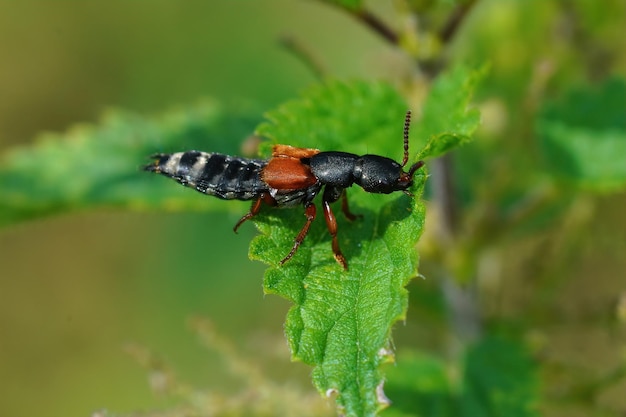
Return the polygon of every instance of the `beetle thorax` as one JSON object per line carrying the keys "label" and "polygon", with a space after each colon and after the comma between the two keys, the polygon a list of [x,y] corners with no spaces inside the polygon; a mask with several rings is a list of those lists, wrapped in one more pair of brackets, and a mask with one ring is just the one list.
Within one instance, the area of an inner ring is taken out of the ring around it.
{"label": "beetle thorax", "polygon": [[359,158],[357,155],[343,152],[332,151],[330,152],[321,152],[311,157],[309,162],[311,171],[321,184],[344,188],[350,187],[355,181],[354,174],[356,164]]}

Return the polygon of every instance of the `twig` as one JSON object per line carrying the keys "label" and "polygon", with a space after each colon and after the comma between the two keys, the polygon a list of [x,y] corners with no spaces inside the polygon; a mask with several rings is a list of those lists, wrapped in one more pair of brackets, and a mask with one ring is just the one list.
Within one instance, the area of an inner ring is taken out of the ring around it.
{"label": "twig", "polygon": [[448,18],[446,22],[439,32],[439,38],[443,44],[449,44],[457,32],[468,13],[475,4],[477,0],[469,0],[461,4],[458,4],[455,9]]}
{"label": "twig", "polygon": [[369,27],[375,32],[392,44],[397,45],[399,42],[399,37],[396,32],[387,26],[384,22],[368,11],[364,10],[357,11],[351,11],[352,15]]}
{"label": "twig", "polygon": [[399,42],[399,38],[398,34],[372,13],[364,9],[355,9],[347,7],[330,0],[320,0],[320,1],[333,6],[338,7],[358,20],[393,45],[397,45]]}
{"label": "twig", "polygon": [[318,58],[314,56],[310,49],[297,40],[294,36],[288,34],[284,34],[279,37],[279,44],[299,60],[320,80],[324,79],[328,73],[325,67]]}

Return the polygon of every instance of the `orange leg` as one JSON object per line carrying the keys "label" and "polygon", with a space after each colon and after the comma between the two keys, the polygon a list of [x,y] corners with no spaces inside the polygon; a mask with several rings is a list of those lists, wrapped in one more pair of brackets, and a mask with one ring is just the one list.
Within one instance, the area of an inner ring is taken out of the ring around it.
{"label": "orange leg", "polygon": [[305,215],[307,219],[306,222],[296,237],[292,248],[288,255],[284,259],[280,261],[280,265],[282,265],[290,259],[291,259],[307,235],[312,222],[316,216],[316,209],[315,204],[311,203],[305,207]]}
{"label": "orange leg", "polygon": [[[336,260],[344,269],[344,270],[348,270],[347,262],[339,247],[337,236],[337,223],[336,218],[334,214],[331,209],[330,205],[328,201],[323,201],[323,205],[324,215],[326,222],[328,230],[332,238],[332,248],[334,256]],[[348,212],[353,218],[351,219],[346,213],[346,217],[352,220],[357,217],[352,214]],[[344,207],[343,201],[348,201],[344,199],[342,202],[342,211]],[[344,215],[346,212],[344,209]],[[347,202],[346,207],[347,209]]]}
{"label": "orange leg", "polygon": [[236,234],[238,229],[245,221],[250,219],[259,213],[263,202],[267,204],[272,206],[277,205],[275,201],[269,194],[263,193],[258,199],[253,202],[250,211],[241,218],[236,224],[233,229]]}

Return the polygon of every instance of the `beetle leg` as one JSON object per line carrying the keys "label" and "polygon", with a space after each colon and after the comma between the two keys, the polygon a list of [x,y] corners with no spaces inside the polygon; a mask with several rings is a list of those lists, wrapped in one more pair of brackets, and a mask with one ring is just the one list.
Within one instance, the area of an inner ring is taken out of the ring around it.
{"label": "beetle leg", "polygon": [[[337,262],[346,270],[348,269],[347,261],[344,256],[339,247],[337,236],[337,223],[336,218],[334,214],[331,209],[329,201],[323,200],[324,219],[325,218],[328,230],[332,238],[332,248],[334,256]],[[343,210],[343,203],[342,208]]]}
{"label": "beetle leg", "polygon": [[341,198],[341,207],[342,211],[347,219],[350,221],[354,221],[358,218],[364,217],[360,214],[355,214],[350,211],[346,192],[345,189],[342,193]]}
{"label": "beetle leg", "polygon": [[267,193],[262,193],[258,199],[253,202],[250,211],[241,218],[236,224],[233,229],[234,232],[237,233],[238,228],[246,221],[250,219],[259,213],[261,208],[262,201],[271,206],[276,205],[276,201]]}
{"label": "beetle leg", "polygon": [[311,223],[315,219],[316,215],[316,208],[313,203],[309,203],[309,204],[305,206],[305,215],[307,219],[304,225],[296,237],[294,241],[294,245],[289,253],[285,258],[280,261],[280,265],[282,265],[290,259],[296,252],[300,245],[303,241],[308,233]]}

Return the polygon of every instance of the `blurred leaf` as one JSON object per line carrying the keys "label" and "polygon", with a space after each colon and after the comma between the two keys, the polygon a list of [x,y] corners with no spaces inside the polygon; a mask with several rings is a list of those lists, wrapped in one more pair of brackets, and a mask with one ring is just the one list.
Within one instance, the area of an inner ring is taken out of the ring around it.
{"label": "blurred leaf", "polygon": [[571,90],[561,101],[546,104],[536,123],[536,130],[550,171],[559,177],[589,189],[597,191],[614,191],[626,188],[626,81],[616,78],[607,81],[597,91],[581,89]]}
{"label": "blurred leaf", "polygon": [[520,417],[537,415],[536,404],[538,396],[538,387],[534,364],[522,346],[517,343],[493,337],[487,337],[471,348],[466,354],[463,381],[464,388],[461,400],[461,415],[469,417],[479,416],[486,417],[514,416]]}
{"label": "blurred leaf", "polygon": [[217,205],[212,198],[200,198],[191,191],[173,185],[166,186],[161,178],[144,173],[140,169],[152,153],[198,148],[206,150],[233,151],[246,135],[250,134],[257,119],[247,111],[226,111],[213,102],[205,102],[197,105],[170,111],[158,117],[147,118],[120,111],[109,112],[98,126],[77,125],[64,134],[45,134],[38,138],[32,146],[16,148],[3,155],[0,167],[0,188],[2,195],[0,202],[0,226],[18,221],[65,211],[72,211],[101,206],[144,208],[199,209]]}
{"label": "blurred leaf", "polygon": [[437,358],[415,352],[401,355],[397,358],[397,365],[389,368],[387,374],[386,391],[394,406],[384,412],[382,416],[410,416],[445,417],[455,415],[454,411],[450,384],[446,369],[446,363]]}
{"label": "blurred leaf", "polygon": [[419,154],[418,159],[423,159],[429,157],[437,157],[471,140],[471,136],[480,124],[480,114],[478,109],[468,107],[477,82],[486,74],[486,67],[476,70],[471,70],[463,66],[458,66],[450,71],[442,74],[435,81],[424,104],[421,120],[414,131],[412,136],[416,137],[423,141],[427,141],[425,146]]}
{"label": "blurred leaf", "polygon": [[[318,219],[293,259],[280,268],[275,266],[288,252],[304,220],[301,210],[290,210],[288,214],[270,210],[256,221],[261,234],[251,243],[250,256],[272,266],[265,273],[265,292],[277,294],[295,303],[288,313],[285,329],[294,359],[314,365],[313,380],[319,391],[327,395],[337,392],[339,409],[351,416],[371,416],[384,405],[378,389],[383,380],[379,365],[388,360],[389,338],[392,324],[406,315],[407,293],[404,287],[416,273],[417,258],[414,246],[423,230],[424,206],[420,200],[426,174],[421,170],[415,175],[414,199],[402,194],[395,196],[367,194],[358,188],[349,191],[352,209],[365,217],[350,224],[338,215],[340,244],[349,264],[349,271],[344,271],[334,260],[325,223]],[[389,154],[386,150],[393,149],[398,156],[402,154],[403,117],[407,106],[396,92],[388,85],[358,82],[348,83],[333,82],[310,90],[299,100],[291,102],[268,114],[269,122],[259,127],[258,132],[278,142],[325,149]]]}

